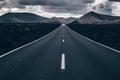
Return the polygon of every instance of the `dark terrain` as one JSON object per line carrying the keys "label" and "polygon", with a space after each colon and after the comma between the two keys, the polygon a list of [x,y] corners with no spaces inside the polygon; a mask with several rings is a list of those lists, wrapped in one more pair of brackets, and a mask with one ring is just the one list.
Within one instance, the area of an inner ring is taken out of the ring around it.
{"label": "dark terrain", "polygon": [[48,34],[48,35],[41,39],[41,38],[33,42],[33,43],[18,49],[8,53],[1,56],[0,57],[0,80],[120,80],[120,52],[111,49],[100,45],[85,38],[78,34],[74,31],[64,24],[62,24],[62,25],[52,32]]}
{"label": "dark terrain", "polygon": [[60,24],[60,22],[53,19],[48,18],[34,14],[30,13],[7,13],[1,16],[0,17],[0,23],[39,23],[44,24],[42,23],[46,24],[44,23],[49,24],[47,23],[52,24]]}
{"label": "dark terrain", "polygon": [[[14,49],[30,42],[39,38],[40,38],[45,35],[49,33],[55,29],[60,26],[61,23],[66,23],[71,28],[75,31],[82,35],[87,37],[93,40],[108,46],[114,48],[118,50],[120,50],[120,17],[111,16],[107,15],[100,14],[95,12],[90,12],[84,15],[80,18],[76,19],[77,18],[72,18],[72,17],[67,19],[63,18],[57,18],[55,17],[51,18],[47,18],[30,13],[8,13],[0,17],[0,37],[1,35],[0,44],[0,55],[6,52],[10,51]],[[18,24],[19,23],[21,24]]]}
{"label": "dark terrain", "polygon": [[42,37],[49,33],[55,29],[59,26],[61,25],[59,24],[36,24],[38,23],[34,24],[29,24],[25,23],[27,24],[0,24],[0,37],[1,35],[0,42],[0,55],[4,53],[19,47],[30,42]]}
{"label": "dark terrain", "polygon": [[104,24],[100,25],[99,23],[99,25],[95,24],[97,25],[92,24],[88,25],[90,24],[86,25],[88,24],[84,25],[80,24],[69,24],[69,27],[78,33],[93,40],[108,46],[118,50],[120,50],[120,25],[118,24],[106,24],[102,25]]}
{"label": "dark terrain", "polygon": [[113,16],[101,14],[91,11],[92,12],[89,12],[85,14],[81,17],[72,22],[72,24],[120,24],[120,17],[116,16]]}
{"label": "dark terrain", "polygon": [[[0,37],[1,35],[0,44],[0,54],[2,54],[9,51],[21,46],[28,43],[41,37],[44,36],[49,33],[55,29],[59,26],[61,25],[59,24],[0,24]],[[73,29],[75,31],[82,35],[87,37],[93,40],[108,46],[114,48],[118,50],[120,50],[120,25],[110,25],[112,24],[106,25],[88,25],[74,24],[70,24],[69,27]]]}

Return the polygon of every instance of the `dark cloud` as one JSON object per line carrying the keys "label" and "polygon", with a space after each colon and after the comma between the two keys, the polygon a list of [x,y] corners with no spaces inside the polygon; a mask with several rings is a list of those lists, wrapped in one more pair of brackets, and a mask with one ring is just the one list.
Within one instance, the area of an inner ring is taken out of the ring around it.
{"label": "dark cloud", "polygon": [[111,1],[120,2],[120,0],[108,0]]}
{"label": "dark cloud", "polygon": [[55,13],[53,12],[60,13],[68,13],[79,14],[83,14],[86,10],[87,12],[87,6],[82,4],[80,5],[73,5],[59,6],[43,6],[43,10],[48,12]]}
{"label": "dark cloud", "polygon": [[[100,12],[108,14],[111,14],[112,8],[110,6],[112,5],[109,3],[107,3],[111,1],[111,2],[115,1],[113,2],[118,1],[116,2],[120,1],[120,0],[0,0],[0,8],[2,7],[6,7],[15,8],[13,7],[20,8],[25,8],[25,6],[36,6],[38,5],[42,7],[42,9],[40,10],[42,10],[49,13],[67,13],[78,14],[82,14],[87,12],[93,9],[94,7],[94,10]],[[94,4],[94,6],[90,5],[93,4]]]}
{"label": "dark cloud", "polygon": [[28,0],[30,1],[26,0],[21,0],[20,3],[20,4],[25,5],[57,5],[55,6],[60,5],[67,4],[65,2],[61,1],[55,2],[57,1],[44,0]]}
{"label": "dark cloud", "polygon": [[95,1],[93,0],[20,0],[20,4],[27,5],[57,5],[55,6],[60,5],[74,4],[77,3],[75,4],[84,3],[91,3]]}
{"label": "dark cloud", "polygon": [[25,6],[26,5],[22,5],[18,2],[20,2],[20,0],[1,0],[0,3],[0,7],[3,8],[1,7],[10,8],[24,8]]}
{"label": "dark cloud", "polygon": [[19,4],[24,5],[41,5],[42,6],[44,11],[52,13],[68,13],[81,14],[85,12],[86,10],[87,12],[87,8],[86,4],[91,3],[95,2],[93,1],[95,0],[20,0],[19,3]]}
{"label": "dark cloud", "polygon": [[0,0],[0,8],[1,8],[5,5],[5,1],[4,0]]}

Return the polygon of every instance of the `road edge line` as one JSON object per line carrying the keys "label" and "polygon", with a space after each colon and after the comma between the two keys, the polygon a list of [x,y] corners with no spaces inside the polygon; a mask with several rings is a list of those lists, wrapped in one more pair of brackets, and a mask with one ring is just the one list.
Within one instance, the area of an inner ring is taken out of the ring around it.
{"label": "road edge line", "polygon": [[50,35],[59,29],[59,27],[57,28],[51,32],[44,36],[33,41],[22,46],[17,48],[5,53],[2,55],[0,55],[0,58],[4,57],[16,51],[28,46],[39,41],[40,40]]}
{"label": "road edge line", "polygon": [[108,49],[112,50],[118,53],[120,53],[120,51],[110,47],[103,44],[95,41],[84,36],[78,33],[70,28],[68,29],[70,29],[74,32],[81,37],[90,41],[94,43],[104,47]]}

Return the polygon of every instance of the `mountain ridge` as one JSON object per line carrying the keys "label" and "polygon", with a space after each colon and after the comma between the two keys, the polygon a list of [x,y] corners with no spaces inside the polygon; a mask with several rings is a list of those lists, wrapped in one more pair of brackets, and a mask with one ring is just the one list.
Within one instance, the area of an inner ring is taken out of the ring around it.
{"label": "mountain ridge", "polygon": [[92,11],[87,13],[81,17],[77,19],[73,22],[71,23],[74,24],[118,24],[120,21],[120,17],[107,15],[101,14],[100,14]]}
{"label": "mountain ridge", "polygon": [[1,16],[0,17],[0,23],[60,23],[57,21],[53,21],[48,18],[44,17],[31,13],[7,13]]}
{"label": "mountain ridge", "polygon": [[4,14],[5,15],[0,16],[0,23],[44,23],[63,24],[63,23],[66,24],[120,24],[120,17],[116,16],[113,16],[101,14],[91,11],[91,12],[86,13],[86,14],[79,18],[69,17],[71,18],[67,18],[59,17],[61,18],[56,17],[48,18],[44,17],[31,13],[26,13],[28,12],[22,13],[10,13],[12,12],[8,13]]}

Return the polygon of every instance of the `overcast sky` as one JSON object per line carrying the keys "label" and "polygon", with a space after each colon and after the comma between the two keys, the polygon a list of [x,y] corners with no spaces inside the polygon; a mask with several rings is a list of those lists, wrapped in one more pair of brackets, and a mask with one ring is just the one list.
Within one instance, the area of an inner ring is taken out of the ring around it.
{"label": "overcast sky", "polygon": [[104,14],[119,16],[120,16],[120,0],[0,0],[0,15],[2,15],[8,12],[30,12],[35,13],[42,16],[49,17],[55,17],[53,16],[60,17],[79,17],[86,13],[90,11],[94,11]]}

